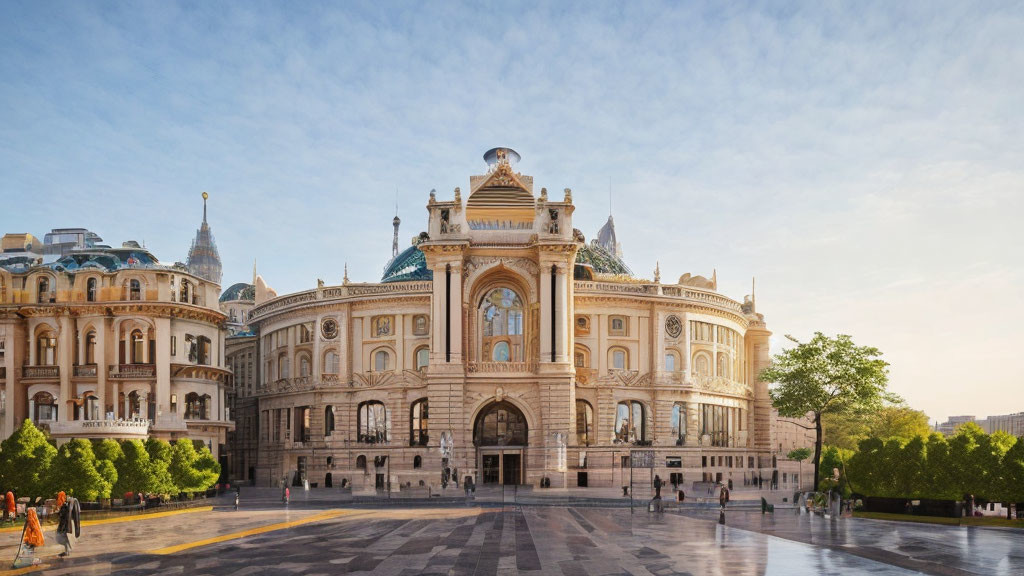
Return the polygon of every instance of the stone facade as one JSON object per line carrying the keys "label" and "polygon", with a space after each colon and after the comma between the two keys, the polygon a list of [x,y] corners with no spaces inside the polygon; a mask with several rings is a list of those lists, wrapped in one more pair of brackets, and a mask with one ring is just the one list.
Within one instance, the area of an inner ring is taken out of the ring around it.
{"label": "stone facade", "polygon": [[769,388],[756,376],[769,362],[769,332],[752,299],[742,303],[717,293],[717,280],[685,275],[676,284],[634,278],[618,256],[596,242],[587,244],[572,222],[574,206],[569,188],[557,201],[543,189],[534,195],[532,178],[515,171],[516,152],[501,147],[487,153],[488,172],[471,178],[468,199],[456,187],[452,201],[429,198],[427,230],[414,239],[414,246],[394,258],[380,284],[346,283],[263,300],[258,289],[251,320],[260,367],[257,485],[305,479],[322,486],[351,481],[357,490],[439,483],[445,470],[481,483],[565,486],[618,486],[629,482],[631,451],[651,452],[654,472],[666,480],[731,482],[741,486],[776,473]]}

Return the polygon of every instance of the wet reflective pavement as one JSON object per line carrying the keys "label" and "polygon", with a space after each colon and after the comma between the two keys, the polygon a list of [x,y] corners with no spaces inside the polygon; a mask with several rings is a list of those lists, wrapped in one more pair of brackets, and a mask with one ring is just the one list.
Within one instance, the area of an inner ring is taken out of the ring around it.
{"label": "wet reflective pavement", "polygon": [[[554,507],[464,508],[413,508],[346,511],[341,515],[281,529],[266,525],[283,520],[269,511],[218,511],[94,527],[84,537],[71,561],[47,560],[52,574],[321,574],[510,574],[525,573],[574,575],[667,574],[759,575],[764,574],[1024,574],[1024,531],[913,525],[855,519],[831,520],[797,515],[791,509],[762,517],[759,513],[729,512],[726,526],[717,524],[717,514],[653,514],[625,509]],[[159,547],[190,543],[203,545],[161,556],[152,552]],[[265,526],[266,532],[240,537],[233,535],[240,527]],[[219,533],[225,540],[206,544],[204,539]],[[137,533],[147,535],[144,542],[132,536]]]}

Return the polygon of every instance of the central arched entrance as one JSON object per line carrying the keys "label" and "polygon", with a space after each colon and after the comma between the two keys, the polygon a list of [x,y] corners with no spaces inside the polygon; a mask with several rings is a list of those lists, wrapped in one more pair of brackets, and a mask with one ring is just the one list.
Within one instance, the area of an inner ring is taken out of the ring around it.
{"label": "central arched entrance", "polygon": [[509,402],[501,401],[489,404],[480,411],[474,423],[473,441],[477,449],[478,466],[482,484],[523,484],[525,455],[528,438],[528,426],[527,421],[521,410]]}

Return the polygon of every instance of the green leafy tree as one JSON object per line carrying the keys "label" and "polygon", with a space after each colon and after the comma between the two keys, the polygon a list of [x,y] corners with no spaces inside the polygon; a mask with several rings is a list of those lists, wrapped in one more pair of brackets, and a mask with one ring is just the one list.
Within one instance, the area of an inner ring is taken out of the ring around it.
{"label": "green leafy tree", "polygon": [[58,451],[49,443],[44,433],[27,418],[15,432],[0,444],[0,485],[6,490],[13,491],[17,497],[26,496],[32,498],[49,495],[52,487],[50,475],[51,464]]}
{"label": "green leafy tree", "polygon": [[[111,486],[111,490],[117,483],[118,477],[117,466],[117,462],[125,457],[120,445],[117,441],[110,439],[104,439],[93,442],[93,448],[97,461],[96,468],[104,478]],[[101,496],[105,498],[117,493],[113,491],[111,495]]]}
{"label": "green leafy tree", "polygon": [[[1004,455],[1002,464],[1004,481],[1006,486],[1006,502],[1024,503],[1024,436],[1021,436],[1009,450]],[[1008,508],[1008,514],[1011,512]]]}
{"label": "green leafy tree", "polygon": [[877,348],[856,346],[849,335],[841,335],[831,338],[819,332],[808,342],[802,343],[789,336],[796,346],[774,357],[772,366],[761,372],[760,379],[776,384],[770,391],[773,403],[783,417],[798,418],[810,414],[816,430],[814,461],[814,485],[818,485],[821,453],[823,443],[823,417],[829,414],[862,414],[881,407],[887,402],[899,402],[898,398],[886,391],[889,365],[878,357],[882,354]]}
{"label": "green leafy tree", "polygon": [[867,435],[885,440],[893,438],[908,441],[914,438],[927,438],[932,431],[926,414],[922,411],[916,410],[904,405],[895,406],[885,406],[873,411],[864,419],[867,424]]}
{"label": "green leafy tree", "polygon": [[180,490],[174,481],[170,470],[173,450],[171,444],[164,440],[155,438],[151,438],[146,441],[146,447],[151,459],[154,484],[149,491],[174,496],[179,494]]}
{"label": "green leafy tree", "polygon": [[845,498],[849,496],[851,490],[847,464],[852,456],[853,451],[847,450],[832,446],[827,446],[823,448],[821,456],[821,468],[828,474],[834,469],[840,470],[840,480],[838,486]]}
{"label": "green leafy tree", "polygon": [[219,464],[214,460],[208,449],[205,446],[198,452],[193,441],[186,439],[179,439],[173,446],[170,470],[173,481],[181,492],[199,492],[204,491],[214,484],[219,476],[220,470]]}
{"label": "green leafy tree", "polygon": [[63,490],[68,494],[81,500],[90,502],[110,496],[111,485],[96,468],[97,461],[90,442],[84,439],[72,439],[59,448],[55,457],[52,462],[52,482],[55,490]]}
{"label": "green leafy tree", "polygon": [[148,438],[145,443],[145,447],[152,461],[163,461],[169,465],[170,465],[172,454],[172,447],[167,441],[156,438]]}
{"label": "green leafy tree", "polygon": [[124,456],[117,461],[117,479],[114,485],[113,494],[119,498],[128,492],[149,491],[154,491],[155,481],[153,466],[148,451],[141,440],[125,440],[120,447]]}
{"label": "green leafy tree", "polygon": [[791,450],[787,455],[787,459],[798,461],[798,468],[802,483],[802,462],[811,456],[811,449],[804,447]]}
{"label": "green leafy tree", "polygon": [[925,467],[925,489],[929,498],[942,499],[959,499],[962,494],[955,482],[957,464],[953,460],[951,448],[945,436],[937,431],[929,435],[926,451],[927,455]]}
{"label": "green leafy tree", "polygon": [[199,455],[193,465],[196,471],[198,478],[198,485],[202,486],[201,490],[206,490],[215,485],[221,474],[221,467],[207,447],[203,446],[199,451]]}

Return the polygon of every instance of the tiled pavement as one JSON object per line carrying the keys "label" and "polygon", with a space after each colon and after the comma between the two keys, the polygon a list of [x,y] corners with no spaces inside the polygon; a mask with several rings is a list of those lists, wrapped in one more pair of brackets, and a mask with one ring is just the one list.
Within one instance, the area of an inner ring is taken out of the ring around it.
{"label": "tiled pavement", "polygon": [[[135,545],[117,550],[113,529],[97,527],[82,543],[82,552],[88,553],[88,542],[104,542],[92,557],[77,557],[62,565],[54,563],[53,574],[86,574],[90,573],[219,575],[294,574],[517,574],[696,574],[749,575],[774,574],[913,574],[920,570],[934,574],[1021,574],[1024,563],[1021,532],[968,529],[966,535],[941,527],[904,525],[848,519],[832,524],[820,518],[802,520],[789,512],[762,520],[759,514],[730,512],[726,526],[718,525],[716,517],[693,517],[676,514],[656,515],[624,509],[543,507],[471,508],[424,508],[373,510],[161,556],[146,553]],[[151,527],[137,527],[149,535],[152,548],[197,538],[219,524],[225,533],[253,520],[248,512],[210,512],[203,518],[182,518]],[[942,560],[908,568],[891,565],[931,555]],[[198,522],[193,534],[186,528]]]}

